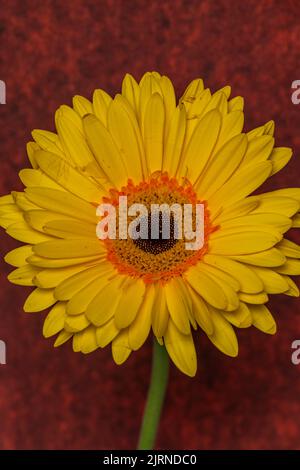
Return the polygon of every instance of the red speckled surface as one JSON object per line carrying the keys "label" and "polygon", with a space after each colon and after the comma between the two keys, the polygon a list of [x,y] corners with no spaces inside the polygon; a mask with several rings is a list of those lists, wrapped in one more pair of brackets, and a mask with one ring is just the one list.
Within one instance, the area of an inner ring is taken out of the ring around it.
{"label": "red speckled surface", "polygon": [[[118,92],[122,78],[127,70],[139,78],[144,71],[155,69],[170,76],[180,94],[191,79],[201,75],[213,90],[228,83],[232,85],[234,95],[240,94],[245,97],[246,125],[249,130],[273,118],[277,125],[276,136],[278,145],[291,145],[295,152],[294,159],[282,173],[274,177],[270,187],[299,184],[300,159],[300,106],[291,104],[291,81],[300,78],[300,37],[299,4],[297,0],[204,1],[68,0],[11,0],[2,4],[0,11],[0,78],[7,83],[7,105],[0,105],[0,184],[1,194],[20,187],[17,172],[27,164],[25,145],[33,128],[53,129],[53,115],[60,103],[70,104],[73,94],[90,96],[94,88],[101,87],[112,93]],[[69,344],[54,350],[51,340],[43,340],[41,331],[44,314],[22,314],[22,306],[27,293],[26,289],[9,284],[6,278],[9,268],[1,260],[0,321],[0,338],[7,342],[7,365],[0,366],[0,448],[5,449],[129,449],[135,448],[147,387],[151,357],[150,342],[122,367],[114,366],[108,349],[86,356],[74,354]],[[239,331],[240,354],[236,360],[225,357],[201,334],[198,342],[199,364],[197,378],[189,379],[172,367],[169,387],[157,443],[158,448],[241,449],[300,449],[300,368],[291,364],[291,342],[300,336],[300,303],[298,299],[276,296],[271,305],[279,324],[279,333],[271,338],[255,330]],[[2,233],[1,240],[1,255],[17,244]]]}

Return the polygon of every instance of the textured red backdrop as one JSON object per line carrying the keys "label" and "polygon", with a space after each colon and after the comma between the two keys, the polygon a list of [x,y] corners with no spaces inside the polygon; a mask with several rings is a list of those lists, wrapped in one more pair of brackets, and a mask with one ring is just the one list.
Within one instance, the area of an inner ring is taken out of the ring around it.
{"label": "textured red backdrop", "polygon": [[[33,128],[53,129],[53,115],[60,103],[70,104],[73,94],[90,96],[94,88],[102,87],[113,94],[119,90],[122,77],[128,70],[138,78],[147,70],[157,70],[171,77],[179,94],[191,79],[201,76],[212,90],[231,83],[234,95],[245,96],[246,128],[255,127],[273,118],[276,122],[277,145],[291,145],[295,151],[293,160],[282,173],[273,178],[271,187],[299,184],[300,124],[300,107],[291,103],[291,81],[300,78],[300,29],[298,0],[223,1],[77,0],[11,0],[0,6],[0,78],[7,83],[7,105],[0,105],[0,153],[1,157],[0,188],[2,194],[19,187],[18,171],[27,164],[25,145]],[[147,389],[151,357],[150,342],[119,368],[113,364],[109,348],[86,356],[73,353],[69,344],[53,350],[51,340],[43,340],[41,332],[44,314],[24,314],[21,309],[28,290],[9,284],[6,278],[9,268],[1,260],[0,337],[7,342],[7,365],[0,366],[0,448],[5,449],[117,449],[131,449],[135,447]],[[300,368],[291,364],[291,342],[300,336],[300,304],[298,299],[277,296],[271,306],[278,321],[279,331],[275,337],[269,337],[256,330],[239,331],[240,355],[235,359],[226,358],[201,335],[197,346],[199,362],[197,378],[189,379],[172,367],[169,387],[157,443],[159,448],[214,449],[300,449]],[[17,244],[1,233],[1,256]]]}

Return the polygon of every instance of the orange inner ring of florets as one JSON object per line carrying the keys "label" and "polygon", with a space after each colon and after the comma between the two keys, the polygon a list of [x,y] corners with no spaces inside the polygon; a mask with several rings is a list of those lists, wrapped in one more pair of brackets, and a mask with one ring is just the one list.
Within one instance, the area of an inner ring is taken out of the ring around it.
{"label": "orange inner ring of florets", "polygon": [[204,204],[204,244],[200,250],[186,250],[185,245],[186,240],[180,239],[170,243],[170,249],[155,250],[155,253],[142,248],[137,241],[130,238],[124,240],[118,239],[113,240],[108,238],[104,241],[107,251],[107,258],[115,267],[119,273],[142,279],[147,283],[159,281],[167,281],[173,277],[179,276],[191,266],[195,264],[207,253],[209,234],[217,229],[210,222],[209,213],[206,201],[199,200],[190,182],[184,178],[181,185],[176,178],[171,177],[165,172],[157,172],[147,180],[136,185],[131,180],[119,191],[113,188],[109,192],[110,196],[103,198],[103,202],[111,204],[117,208],[119,204],[119,196],[127,196],[128,206],[135,203],[143,203],[150,210],[151,204],[190,204],[194,206],[198,203]]}

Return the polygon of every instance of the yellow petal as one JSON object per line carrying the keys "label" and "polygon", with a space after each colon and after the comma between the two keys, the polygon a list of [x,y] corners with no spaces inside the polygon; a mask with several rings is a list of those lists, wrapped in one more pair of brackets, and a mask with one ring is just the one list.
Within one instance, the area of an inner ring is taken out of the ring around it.
{"label": "yellow petal", "polygon": [[300,275],[300,260],[296,259],[289,259],[291,258],[287,259],[286,263],[280,267],[275,270],[279,273],[291,275]]}
{"label": "yellow petal", "polygon": [[112,318],[112,319],[102,326],[96,328],[96,335],[97,343],[99,347],[103,348],[109,344],[119,333],[120,331],[115,325],[114,318]]}
{"label": "yellow petal", "polygon": [[35,275],[34,281],[38,287],[47,288],[52,288],[56,287],[59,283],[77,273],[87,269],[87,265],[77,265],[63,268],[54,268],[41,270],[39,267]]}
{"label": "yellow petal", "polygon": [[58,284],[55,290],[55,297],[59,300],[67,300],[71,299],[74,295],[96,278],[99,280],[99,288],[104,286],[108,282],[102,277],[111,273],[109,265],[103,263],[96,266],[90,267],[71,276]]}
{"label": "yellow petal", "polygon": [[161,95],[156,93],[151,96],[148,102],[145,113],[144,124],[144,138],[148,172],[152,173],[162,169],[164,136],[165,114],[164,104]]}
{"label": "yellow petal", "polygon": [[27,243],[33,244],[38,243],[47,242],[52,239],[54,240],[52,237],[41,233],[33,229],[24,221],[23,222],[19,222],[11,224],[6,230],[6,233],[17,240]]}
{"label": "yellow petal", "polygon": [[125,184],[129,176],[126,170],[124,162],[124,158],[118,149],[112,138],[112,137],[104,125],[96,116],[90,114],[84,117],[83,122],[84,129],[88,143],[98,163],[105,174],[106,174],[109,181],[118,188]]}
{"label": "yellow petal", "polygon": [[40,207],[51,211],[56,212],[70,216],[80,220],[84,220],[91,223],[96,223],[96,211],[95,207],[72,194],[65,192],[47,188],[26,188],[25,193],[26,199]]}
{"label": "yellow petal", "polygon": [[135,319],[131,324],[128,330],[128,339],[131,350],[137,350],[143,345],[147,338],[149,334],[151,326],[151,315],[155,294],[155,289],[153,285],[150,285],[146,290],[145,296],[142,304],[139,310]]}
{"label": "yellow petal", "polygon": [[158,285],[156,289],[155,299],[154,300],[152,312],[152,327],[154,335],[158,338],[160,338],[165,334],[167,327],[169,319],[169,314],[167,306],[165,292],[161,285]]}
{"label": "yellow petal", "polygon": [[142,162],[142,156],[140,152],[140,147],[138,141],[137,133],[138,131],[136,122],[134,126],[134,124],[130,117],[127,110],[122,104],[122,100],[115,98],[111,104],[108,111],[108,128],[121,155],[124,162],[127,173],[135,182],[139,182],[143,179]]}
{"label": "yellow petal", "polygon": [[271,175],[273,175],[280,171],[281,169],[285,167],[290,160],[292,156],[292,151],[290,148],[282,147],[278,147],[273,149],[269,158],[272,164],[272,171]]}
{"label": "yellow petal", "polygon": [[[274,267],[283,265],[286,259],[283,253],[279,249],[275,248],[271,248],[271,249],[257,253],[255,253],[244,255],[234,255],[230,257],[233,259],[248,264],[256,266],[269,267]],[[276,246],[279,247],[279,245]]]}
{"label": "yellow petal", "polygon": [[100,89],[96,89],[93,94],[93,108],[95,116],[106,126],[107,124],[107,116],[108,108],[112,100],[112,99],[104,90]]}
{"label": "yellow petal", "polygon": [[117,365],[120,365],[126,361],[129,356],[131,352],[128,341],[128,329],[125,329],[120,332],[117,337],[113,339],[112,344],[112,355],[114,360]]}
{"label": "yellow petal", "polygon": [[73,336],[72,333],[67,332],[64,330],[62,330],[59,334],[54,344],[54,347],[57,347],[65,343],[66,342]]}
{"label": "yellow petal", "polygon": [[168,325],[164,338],[165,346],[169,355],[174,363],[178,368],[182,372],[191,377],[195,376],[197,369],[197,358],[193,338],[191,334],[186,335],[181,333],[176,327],[170,318]]}
{"label": "yellow petal", "polygon": [[80,314],[82,315],[66,316],[65,319],[64,326],[65,330],[74,333],[81,331],[88,327],[91,323],[89,322],[84,314]]}
{"label": "yellow petal", "polygon": [[257,267],[252,267],[255,273],[259,276],[262,281],[264,285],[264,290],[266,293],[273,294],[282,293],[286,291],[289,287],[283,276],[282,276],[269,268]]}
{"label": "yellow petal", "polygon": [[268,300],[268,295],[264,292],[253,294],[244,293],[240,292],[239,295],[240,300],[248,304],[257,304],[257,305],[266,303],[269,299]]}
{"label": "yellow petal", "polygon": [[58,184],[50,178],[39,169],[23,169],[19,172],[19,176],[24,186],[29,187],[44,187],[51,188],[59,190],[63,190],[63,188]]}
{"label": "yellow petal", "polygon": [[248,308],[245,303],[241,302],[238,309],[234,311],[230,312],[222,312],[222,314],[226,320],[230,322],[233,325],[240,328],[248,328],[252,323],[252,317],[250,312]]}
{"label": "yellow petal", "polygon": [[278,249],[286,256],[292,258],[300,259],[300,247],[295,243],[289,240],[285,239],[283,239],[277,246]]}
{"label": "yellow petal", "polygon": [[199,269],[199,265],[192,267],[185,273],[185,277],[189,283],[195,290],[205,301],[211,305],[221,309],[226,309],[227,305],[227,300],[225,294],[219,284],[214,281],[213,278],[208,275],[204,272]]}
{"label": "yellow petal", "polygon": [[166,141],[163,160],[163,170],[168,171],[169,175],[175,176],[180,160],[182,150],[184,141],[186,125],[186,112],[184,107],[177,107],[174,112],[171,120],[168,133],[166,137]]}
{"label": "yellow petal", "polygon": [[66,316],[65,309],[66,311],[66,304],[63,302],[57,302],[52,308],[45,319],[43,327],[43,334],[45,338],[50,337],[58,333],[63,329]]}
{"label": "yellow petal", "polygon": [[265,333],[271,334],[275,334],[277,329],[275,321],[273,317],[269,311],[268,308],[263,305],[252,305],[249,307],[252,317],[252,322],[254,326]]}
{"label": "yellow petal", "polygon": [[244,134],[241,134],[228,141],[213,157],[210,161],[206,169],[200,178],[196,186],[201,194],[201,197],[208,200],[233,174],[239,166],[245,153],[247,146],[247,140]]}
{"label": "yellow petal", "polygon": [[124,78],[122,84],[122,94],[128,101],[134,110],[136,114],[138,114],[139,106],[140,89],[138,84],[134,78],[129,74],[127,73]]}
{"label": "yellow petal", "polygon": [[216,236],[217,232],[213,233],[210,238],[210,253],[218,255],[228,255],[228,256],[254,253],[271,248],[282,239],[282,235],[274,229],[272,229],[266,226],[258,226],[254,228],[252,227],[245,230],[241,227],[232,228],[227,230],[222,230],[218,236]]}
{"label": "yellow petal", "polygon": [[166,284],[164,288],[167,305],[171,318],[178,330],[184,334],[189,334],[191,330],[190,325],[189,316],[191,315],[192,305],[190,302],[188,292],[186,292],[184,284],[175,278]]}
{"label": "yellow petal", "polygon": [[217,310],[210,307],[211,316],[214,326],[214,330],[213,334],[208,336],[208,337],[212,342],[220,351],[229,356],[234,357],[238,356],[238,344],[236,336],[234,331],[231,325],[222,316]]}
{"label": "yellow petal", "polygon": [[36,288],[27,298],[23,307],[25,312],[38,312],[43,310],[51,306],[56,302],[56,298],[54,298],[54,293],[53,289],[46,289]]}
{"label": "yellow petal", "polygon": [[210,158],[219,133],[221,122],[221,116],[218,110],[212,110],[203,117],[199,122],[182,157],[182,166],[180,169],[180,175],[188,177],[192,184],[198,178]]}
{"label": "yellow petal", "polygon": [[104,284],[102,288],[96,295],[90,303],[86,311],[86,315],[90,322],[96,326],[100,326],[104,324],[113,317],[116,311],[118,305],[122,297],[122,293],[121,284],[123,280],[121,276],[118,276],[110,281],[106,278]]}
{"label": "yellow petal", "polygon": [[98,202],[102,200],[104,193],[99,187],[90,180],[86,178],[75,169],[66,161],[62,159],[58,156],[52,153],[44,151],[37,151],[35,157],[42,171],[52,179],[58,183],[64,188],[70,192],[88,202]]}
{"label": "yellow petal", "polygon": [[243,292],[252,294],[253,293],[260,293],[263,289],[263,284],[261,280],[254,272],[251,268],[246,266],[243,264],[226,257],[214,255],[206,255],[204,259],[205,263],[210,264],[227,273],[234,277],[239,283]]}
{"label": "yellow petal", "polygon": [[11,265],[16,267],[20,267],[26,264],[26,260],[32,253],[32,246],[30,245],[25,245],[11,251],[6,254],[4,258],[5,262]]}
{"label": "yellow petal", "polygon": [[269,176],[272,168],[270,162],[260,162],[260,163],[245,165],[240,170],[236,171],[229,181],[222,186],[222,188],[215,193],[210,200],[210,206],[213,210],[212,213],[220,207],[227,207],[237,201],[242,199],[247,196],[260,186]]}
{"label": "yellow petal", "polygon": [[25,265],[20,267],[11,272],[8,276],[8,280],[12,283],[18,285],[31,286],[35,285],[35,283],[34,279],[37,273],[39,273],[40,269],[36,267],[27,264]]}
{"label": "yellow petal", "polygon": [[121,329],[125,328],[131,324],[135,318],[140,307],[143,301],[145,293],[145,283],[141,280],[137,279],[130,282],[126,284],[123,288],[122,295],[114,314],[115,316],[115,323],[117,328]]}
{"label": "yellow petal", "polygon": [[193,312],[195,319],[198,324],[203,330],[206,334],[213,334],[213,324],[210,318],[210,313],[208,309],[207,305],[200,295],[199,295],[189,286],[189,292],[191,297],[193,308]]}
{"label": "yellow petal", "polygon": [[99,256],[105,253],[105,249],[99,240],[82,239],[68,240],[47,241],[43,243],[39,243],[33,247],[33,251],[36,255],[52,259],[59,258],[73,258],[80,257]]}
{"label": "yellow petal", "polygon": [[43,227],[43,231],[47,234],[57,237],[66,239],[87,238],[94,240],[97,238],[95,225],[89,224],[85,224],[80,221],[64,219],[60,216],[59,218],[63,220],[52,220],[46,222]]}

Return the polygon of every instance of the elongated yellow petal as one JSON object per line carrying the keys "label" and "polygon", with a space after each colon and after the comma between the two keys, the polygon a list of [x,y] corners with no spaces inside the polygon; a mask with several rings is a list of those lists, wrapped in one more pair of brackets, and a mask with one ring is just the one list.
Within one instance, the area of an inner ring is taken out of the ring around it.
{"label": "elongated yellow petal", "polygon": [[67,315],[77,315],[85,312],[88,306],[102,288],[105,283],[101,282],[100,274],[96,274],[96,276],[93,275],[91,278],[93,280],[84,281],[81,288],[77,289],[75,284],[73,284],[73,294],[69,295],[70,299],[67,304]]}
{"label": "elongated yellow petal", "polygon": [[300,259],[300,246],[290,240],[284,239],[277,245],[277,248],[286,256],[292,258]]}
{"label": "elongated yellow petal", "polygon": [[219,223],[234,219],[238,217],[244,216],[255,210],[259,205],[259,199],[252,197],[247,199],[243,199],[230,205],[227,207],[223,207],[217,216],[213,219],[215,223]]}
{"label": "elongated yellow petal", "polygon": [[206,255],[204,259],[206,263],[216,267],[219,269],[224,271],[234,277],[239,283],[243,292],[253,294],[261,292],[263,289],[263,284],[261,280],[254,272],[251,268],[246,266],[243,264],[226,257],[213,255]]}
{"label": "elongated yellow petal", "polygon": [[174,363],[182,372],[191,377],[195,376],[197,369],[197,358],[193,338],[191,334],[186,335],[181,333],[176,327],[172,320],[170,318],[168,325],[164,338],[165,346],[171,358]]}
{"label": "elongated yellow petal", "polygon": [[244,293],[240,292],[239,295],[240,300],[248,304],[257,304],[257,305],[266,303],[269,299],[267,294],[264,292],[253,294]]}
{"label": "elongated yellow petal", "polygon": [[56,302],[56,298],[54,296],[54,289],[44,289],[36,288],[27,298],[23,307],[25,312],[38,312],[43,310],[51,306]]}
{"label": "elongated yellow petal", "polygon": [[56,125],[59,137],[65,153],[68,157],[68,159],[72,164],[77,166],[80,168],[84,167],[90,162],[94,160],[94,158],[88,146],[84,136],[81,128],[74,124],[73,120],[69,119],[69,116],[62,112],[61,107],[56,113],[55,117]]}
{"label": "elongated yellow petal", "polygon": [[41,270],[41,268],[36,268],[36,272],[35,274],[34,281],[38,287],[45,288],[52,288],[56,287],[59,283],[77,273],[87,269],[87,266],[83,264],[84,265],[77,265],[68,267],[60,268],[53,268],[45,269]]}
{"label": "elongated yellow petal", "polygon": [[52,308],[45,319],[43,327],[43,334],[45,338],[50,337],[58,333],[63,329],[66,316],[66,302],[57,302]]}
{"label": "elongated yellow petal", "polygon": [[245,165],[239,170],[235,172],[228,182],[224,184],[222,188],[214,194],[210,200],[210,206],[213,210],[212,213],[221,206],[222,207],[227,207],[237,201],[247,196],[260,186],[269,176],[272,167],[270,162],[260,162],[260,163]]}
{"label": "elongated yellow petal", "polygon": [[299,208],[299,203],[294,199],[286,197],[281,197],[274,194],[273,197],[267,197],[266,198],[264,194],[259,196],[260,199],[259,204],[253,213],[273,213],[283,215],[289,217],[293,216],[297,212]]}
{"label": "elongated yellow petal", "polygon": [[186,292],[184,284],[175,278],[167,283],[165,287],[164,287],[167,305],[171,318],[174,323],[180,332],[184,334],[189,334],[190,332],[189,311],[191,311],[192,307],[191,303],[189,301],[188,293]]}
{"label": "elongated yellow petal", "polygon": [[54,240],[54,238],[48,235],[39,232],[33,229],[24,221],[23,222],[19,222],[11,224],[6,230],[6,233],[17,240],[27,243],[33,244],[38,243],[46,242],[50,240]]}
{"label": "elongated yellow petal", "polygon": [[241,133],[244,125],[244,113],[239,110],[230,112],[224,116],[223,116],[221,128],[217,143],[215,149],[216,153],[223,145],[234,137]]}
{"label": "elongated yellow petal", "polygon": [[151,315],[155,294],[155,289],[153,285],[150,285],[146,290],[144,299],[142,304],[137,314],[135,320],[131,324],[128,330],[128,337],[129,345],[132,350],[137,350],[143,345],[147,338],[149,334],[151,327]]}
{"label": "elongated yellow petal", "polygon": [[180,169],[180,175],[188,177],[192,184],[198,178],[205,167],[210,158],[219,133],[221,122],[221,116],[218,110],[212,110],[203,117],[199,122],[182,157],[182,166]]}
{"label": "elongated yellow petal", "polygon": [[[19,176],[24,186],[29,187],[44,187],[51,188],[59,190],[63,190],[62,186],[61,186],[54,181],[39,169],[24,169],[19,172]],[[40,153],[36,152],[37,156]]]}
{"label": "elongated yellow petal", "polygon": [[221,309],[226,309],[227,305],[227,300],[225,294],[219,285],[208,275],[204,272],[200,270],[199,265],[189,269],[185,274],[185,277],[189,283],[195,290],[206,302],[215,307]]}
{"label": "elongated yellow petal", "polygon": [[96,227],[91,224],[86,224],[76,220],[61,219],[63,220],[51,220],[45,223],[43,227],[43,231],[47,234],[57,237],[66,239],[87,238],[94,240],[97,239],[96,231]]}
{"label": "elongated yellow petal", "polygon": [[95,116],[106,126],[107,124],[107,116],[108,108],[112,100],[112,99],[105,91],[101,89],[98,89],[94,91],[93,96],[93,108]]}
{"label": "elongated yellow petal", "polygon": [[186,112],[184,107],[177,107],[174,112],[171,120],[168,133],[166,137],[166,142],[164,151],[163,162],[163,170],[168,171],[169,175],[174,176],[176,172],[179,165],[180,159],[184,141],[186,126]]}
{"label": "elongated yellow petal", "polygon": [[96,159],[103,171],[107,176],[108,180],[112,182],[112,184],[119,188],[126,183],[129,176],[124,163],[124,157],[117,147],[108,131],[104,125],[96,116],[90,114],[85,116],[83,120],[84,129],[88,143]]}
{"label": "elongated yellow petal", "polygon": [[64,258],[52,259],[47,258],[35,255],[32,255],[28,257],[27,261],[31,264],[35,266],[48,269],[49,268],[63,268],[69,266],[84,264],[88,265],[93,262],[97,263],[101,263],[105,260],[105,256],[102,255],[85,257]]}
{"label": "elongated yellow petal", "polygon": [[167,306],[165,292],[161,285],[157,286],[152,312],[152,327],[154,335],[158,338],[162,338],[166,331],[169,319],[169,312]]}
{"label": "elongated yellow petal", "polygon": [[210,313],[207,306],[206,302],[202,298],[197,292],[189,286],[188,288],[192,303],[194,317],[199,326],[208,334],[213,334],[213,324],[210,318]]}
{"label": "elongated yellow petal", "polygon": [[235,218],[235,219],[224,222],[221,224],[222,229],[233,227],[237,227],[242,226],[246,227],[262,225],[269,225],[275,227],[279,232],[284,233],[291,228],[292,223],[290,219],[284,215],[273,213],[261,213],[255,214],[248,214],[250,215]]}
{"label": "elongated yellow petal", "polygon": [[244,263],[256,266],[269,267],[276,267],[280,266],[284,264],[286,259],[283,253],[279,249],[275,248],[271,248],[271,249],[257,253],[255,253],[244,255],[232,255],[231,258],[235,260],[240,261]]}
{"label": "elongated yellow petal", "polygon": [[147,163],[147,167],[150,173],[163,169],[162,168],[164,145],[165,110],[163,100],[160,94],[156,93],[151,96],[148,102],[145,113],[144,124],[144,139]]}
{"label": "elongated yellow petal", "polygon": [[35,157],[37,162],[43,172],[71,193],[89,202],[97,202],[101,201],[104,194],[103,190],[90,180],[86,178],[70,165],[69,163],[58,156],[52,153],[44,151],[37,151]]}
{"label": "elongated yellow petal", "polygon": [[67,332],[64,330],[62,330],[59,334],[54,344],[54,347],[56,347],[60,346],[66,342],[73,336],[72,333]]}
{"label": "elongated yellow petal", "polygon": [[65,318],[64,325],[65,330],[74,333],[81,331],[88,327],[90,323],[84,314],[80,314],[78,315],[68,316],[68,314]]}
{"label": "elongated yellow petal", "polygon": [[92,103],[87,99],[86,98],[79,95],[77,95],[73,97],[73,104],[74,110],[78,113],[80,117],[82,117],[87,114],[92,112],[93,110]]}
{"label": "elongated yellow petal", "polygon": [[36,129],[31,132],[33,138],[38,145],[38,147],[31,149],[34,151],[41,149],[54,153],[65,159],[66,159],[66,155],[65,155],[59,138],[57,134],[44,130]]}
{"label": "elongated yellow petal", "polygon": [[26,264],[26,259],[30,256],[32,255],[32,246],[30,245],[25,245],[11,251],[6,254],[4,258],[5,262],[11,265],[16,267],[20,267]]}
{"label": "elongated yellow petal", "polygon": [[96,328],[96,335],[97,343],[99,347],[103,348],[106,346],[119,334],[120,330],[116,328],[114,320],[114,318],[112,318],[112,319],[102,326]]}
{"label": "elongated yellow petal", "polygon": [[40,269],[36,267],[27,264],[27,265],[19,267],[13,271],[8,275],[8,279],[11,283],[19,285],[30,286],[36,285],[35,280],[35,276],[39,273]]}
{"label": "elongated yellow petal", "polygon": [[209,200],[210,196],[214,194],[233,174],[240,164],[247,148],[247,140],[244,133],[233,138],[224,145],[213,157],[198,182],[196,187],[201,191],[201,197]]}
{"label": "elongated yellow petal", "polygon": [[267,135],[256,137],[249,142],[245,156],[243,161],[243,165],[258,163],[267,160],[271,153],[274,146],[274,137]]}
{"label": "elongated yellow petal", "polygon": [[98,347],[96,336],[95,328],[92,326],[90,326],[81,332],[80,349],[82,353],[87,354],[92,352],[96,350]]}
{"label": "elongated yellow petal", "polygon": [[145,293],[145,283],[141,280],[137,279],[130,282],[124,286],[122,295],[119,302],[114,314],[115,318],[115,323],[117,328],[121,329],[125,328],[131,324],[135,318],[140,307],[143,301]]}
{"label": "elongated yellow petal", "polygon": [[300,275],[300,260],[298,259],[289,259],[291,258],[287,259],[286,263],[280,267],[275,270],[279,273],[291,275]]}
{"label": "elongated yellow petal", "polygon": [[138,114],[139,106],[140,89],[138,84],[135,79],[131,75],[127,73],[124,78],[122,84],[122,94],[128,101],[134,110],[136,114]]}
{"label": "elongated yellow petal", "polygon": [[275,334],[276,332],[276,324],[274,319],[267,307],[263,305],[252,305],[249,307],[252,317],[252,322],[254,326],[265,333],[271,334]]}
{"label": "elongated yellow petal", "polygon": [[112,352],[113,358],[116,364],[120,365],[125,362],[131,353],[132,352],[129,345],[128,338],[128,329],[124,329],[126,330],[123,330],[113,339],[112,344]]}
{"label": "elongated yellow petal", "polygon": [[96,223],[96,209],[95,207],[72,194],[65,192],[47,188],[27,188],[25,191],[25,195],[26,199],[40,207],[53,212],[56,212],[70,216],[80,220],[84,220],[91,223]]}
{"label": "elongated yellow petal", "polygon": [[77,239],[73,240],[67,240],[47,241],[43,243],[39,243],[33,247],[33,251],[36,255],[52,259],[59,258],[64,258],[85,257],[101,255],[105,249],[100,241],[96,239],[95,240],[87,239]]}
{"label": "elongated yellow petal", "polygon": [[252,317],[250,312],[248,308],[245,303],[241,302],[239,306],[239,308],[234,311],[230,312],[222,312],[222,314],[226,320],[232,324],[233,325],[240,328],[248,328],[252,323]]}
{"label": "elongated yellow petal", "polygon": [[220,351],[229,356],[234,357],[238,356],[238,344],[236,336],[234,331],[232,327],[228,321],[215,309],[210,307],[211,318],[213,322],[214,326],[214,331],[212,335],[208,335],[208,337],[211,341]]}
{"label": "elongated yellow petal", "polygon": [[[58,284],[55,290],[55,297],[59,300],[67,300],[71,299],[74,295],[96,278],[99,280],[99,286],[104,287],[107,282],[107,278],[111,272],[111,267],[104,263],[96,266],[90,267],[71,276]],[[103,277],[106,275],[106,278]]]}
{"label": "elongated yellow petal", "polygon": [[119,303],[122,298],[122,294],[121,285],[123,279],[118,276],[111,281],[107,279],[102,288],[94,298],[88,306],[86,313],[87,318],[96,326],[100,326],[104,324],[114,316]]}
{"label": "elongated yellow petal", "polygon": [[281,169],[285,167],[290,160],[292,156],[292,151],[290,148],[282,147],[278,147],[273,149],[269,158],[272,164],[272,171],[271,175],[273,175],[280,171]]}
{"label": "elongated yellow petal", "polygon": [[231,229],[222,231],[222,235],[216,236],[217,231],[211,236],[210,249],[210,253],[220,255],[228,255],[228,256],[254,253],[271,248],[282,239],[282,235],[274,230],[267,228],[258,226],[253,229],[252,227],[245,230],[238,226],[235,230]]}
{"label": "elongated yellow petal", "polygon": [[260,277],[264,285],[264,290],[266,293],[273,294],[282,293],[286,291],[289,287],[286,281],[281,275],[269,268],[257,267],[252,266],[252,268],[256,274]]}
{"label": "elongated yellow petal", "polygon": [[114,99],[109,107],[108,114],[108,128],[118,149],[121,154],[128,174],[134,181],[139,182],[143,179],[142,164],[142,156],[140,152],[140,148],[137,137],[137,128],[133,123],[128,113],[119,100]]}

